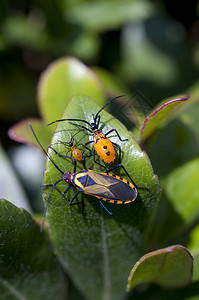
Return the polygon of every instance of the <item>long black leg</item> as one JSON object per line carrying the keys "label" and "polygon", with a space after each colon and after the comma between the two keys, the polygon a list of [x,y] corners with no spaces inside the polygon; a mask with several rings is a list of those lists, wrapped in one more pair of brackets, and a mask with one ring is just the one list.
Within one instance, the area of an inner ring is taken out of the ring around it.
{"label": "long black leg", "polygon": [[[65,195],[68,191],[69,189],[72,185],[70,182],[69,185],[64,192],[62,192],[54,185],[61,181],[62,180],[60,180],[54,184],[48,184],[43,186],[52,186],[51,192],[49,197],[48,199],[51,197],[53,189],[55,188],[61,195]],[[81,202],[72,203],[75,198],[77,197],[80,192],[81,191],[78,191],[69,202],[69,205],[73,205],[83,203]],[[49,203],[49,202],[50,201],[46,202]]]}
{"label": "long black leg", "polygon": [[84,169],[86,169],[85,158],[86,158],[85,156],[82,160],[83,165]]}
{"label": "long black leg", "polygon": [[150,190],[148,189],[150,188],[144,187],[137,186],[129,174],[125,168],[122,164],[117,164],[119,165],[114,166],[111,168],[106,172],[107,174],[112,171],[116,169],[117,168],[121,167],[125,172],[134,185],[137,189],[145,189]]}
{"label": "long black leg", "polygon": [[90,155],[83,157],[82,160],[83,165],[84,169],[88,169],[86,168],[85,159],[91,157],[92,155],[91,153]]}
{"label": "long black leg", "polygon": [[43,217],[41,227],[41,231],[40,229],[41,233],[43,231],[43,227],[45,218],[47,211],[48,206],[52,195],[53,190],[56,189],[59,193],[63,195],[66,194],[66,193],[69,189],[71,185],[71,184],[68,186],[64,192],[62,192],[55,186],[60,182],[64,180],[65,179],[61,179],[56,182],[57,183],[51,184],[45,184],[42,186],[46,187],[51,186],[51,188],[52,186],[51,191],[46,204],[45,207]]}
{"label": "long black leg", "polygon": [[69,185],[64,192],[61,192],[56,186],[56,184],[64,180],[65,179],[62,179],[58,181],[54,184],[49,184],[43,185],[44,187],[51,186],[52,186],[51,195],[50,193],[49,199],[51,196],[53,188],[54,189],[56,189],[61,195],[65,195],[71,186],[71,183],[69,183]]}
{"label": "long black leg", "polygon": [[69,156],[63,155],[59,153],[50,145],[47,147],[49,148],[55,152],[55,154],[59,156],[60,157],[67,158],[71,159],[74,163],[74,174],[76,171],[76,162],[75,158]]}
{"label": "long black leg", "polygon": [[[90,151],[92,150],[87,147],[88,143],[85,144],[82,144],[83,146],[84,147],[88,150],[91,155],[91,153],[93,151]],[[92,142],[94,141],[90,141],[90,143]]]}
{"label": "long black leg", "polygon": [[95,149],[93,152],[93,159],[94,163],[95,163],[104,168],[105,168],[106,172],[107,170],[106,166],[105,166],[101,164],[95,160]]}
{"label": "long black leg", "polygon": [[79,195],[80,191],[78,191],[72,198],[69,202],[69,206],[70,205],[82,204],[83,202],[82,201],[80,202],[72,203],[75,198]]}
{"label": "long black leg", "polygon": [[82,201],[74,203],[72,203],[75,198],[79,195],[80,191],[78,191],[69,202],[69,205],[73,205],[80,204],[82,205],[82,213],[84,209],[84,202]]}
{"label": "long black leg", "polygon": [[119,152],[119,164],[121,164],[121,147],[117,144],[113,142],[111,143],[116,146],[118,148]]}
{"label": "long black leg", "polygon": [[[94,140],[90,141],[84,144],[85,147],[89,144],[95,141],[92,141]],[[87,148],[88,149],[90,150],[91,149]]]}
{"label": "long black leg", "polygon": [[79,127],[84,129],[90,132],[91,134],[92,132],[92,130],[82,125],[73,123],[71,122],[67,122],[77,127]]}
{"label": "long black leg", "polygon": [[[85,146],[85,144],[79,143],[75,145],[77,146],[76,147],[82,146],[88,150],[91,151],[88,147]],[[80,149],[79,147],[80,150],[84,150],[85,152],[85,149]],[[91,142],[92,142],[92,141],[91,140]]]}
{"label": "long black leg", "polygon": [[125,139],[123,140],[120,136],[117,130],[116,129],[112,129],[108,131],[105,135],[106,136],[110,134],[111,132],[115,132],[120,140],[120,141],[124,142],[124,141],[128,141],[128,139]]}
{"label": "long black leg", "polygon": [[63,155],[58,152],[50,145],[48,146],[48,150],[49,148],[55,152],[55,154],[61,157],[68,158],[74,161],[76,160],[73,158],[73,157],[65,155]]}
{"label": "long black leg", "polygon": [[[89,151],[89,155],[85,156],[82,160],[83,162],[83,159],[87,158],[91,156],[92,156],[92,152],[91,149],[88,148],[86,144],[88,143],[84,144],[80,143],[82,144],[78,144],[78,145],[82,145],[85,149],[83,149],[79,149],[83,151],[84,154],[85,150],[86,149],[87,150]],[[92,142],[94,141],[89,141]]]}

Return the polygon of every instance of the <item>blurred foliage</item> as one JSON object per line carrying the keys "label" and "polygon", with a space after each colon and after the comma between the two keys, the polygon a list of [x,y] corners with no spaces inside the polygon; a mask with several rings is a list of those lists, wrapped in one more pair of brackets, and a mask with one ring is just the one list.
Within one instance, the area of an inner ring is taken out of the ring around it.
{"label": "blurred foliage", "polygon": [[64,0],[47,2],[43,1],[17,1],[1,0],[0,6],[0,119],[11,123],[29,115],[33,117],[39,115],[34,101],[35,97],[36,84],[38,76],[51,61],[62,56],[72,56],[80,59],[85,63],[102,67],[109,71],[113,72],[120,82],[126,83],[130,94],[138,88],[148,98],[153,105],[159,102],[163,97],[175,94],[189,86],[198,77],[199,60],[197,8],[197,0],[187,7],[181,3],[180,10],[175,10],[169,1],[127,0],[123,1],[114,0],[110,1],[93,1],[85,0],[74,1]]}

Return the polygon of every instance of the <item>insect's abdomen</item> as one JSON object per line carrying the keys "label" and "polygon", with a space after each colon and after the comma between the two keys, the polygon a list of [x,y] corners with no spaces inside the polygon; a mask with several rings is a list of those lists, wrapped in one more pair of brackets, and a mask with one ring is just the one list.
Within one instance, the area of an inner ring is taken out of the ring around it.
{"label": "insect's abdomen", "polygon": [[71,151],[73,156],[76,160],[81,161],[82,159],[82,153],[79,149],[74,146],[72,148],[71,146]]}
{"label": "insect's abdomen", "polygon": [[116,153],[113,145],[111,141],[107,138],[101,138],[95,143],[94,144],[94,148],[97,154],[100,158],[103,161],[108,164],[113,164],[115,160],[116,156]]}

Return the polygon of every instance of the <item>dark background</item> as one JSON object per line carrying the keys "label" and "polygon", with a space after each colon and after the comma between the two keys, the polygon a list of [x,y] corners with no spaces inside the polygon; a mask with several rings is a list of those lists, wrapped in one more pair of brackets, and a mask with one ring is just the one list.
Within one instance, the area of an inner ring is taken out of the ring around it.
{"label": "dark background", "polygon": [[[154,8],[154,12],[146,11],[146,17],[133,21],[124,17],[112,26],[110,21],[112,18],[118,20],[117,13],[114,9],[115,1],[110,1],[113,8],[110,12],[110,17],[105,21],[99,16],[103,24],[93,27],[86,23],[94,17],[96,10],[100,8],[100,1],[13,1],[1,0],[0,5],[0,139],[5,149],[16,143],[8,138],[7,131],[15,122],[27,117],[35,117],[39,116],[36,100],[37,83],[41,72],[54,60],[62,56],[74,56],[90,66],[100,66],[112,72],[120,81],[125,83],[132,92],[138,89],[154,106],[163,99],[186,91],[198,78],[199,58],[199,35],[198,6],[197,1],[179,3],[177,8],[171,1],[148,1],[147,3]],[[80,11],[76,18],[71,17],[71,12],[75,8]],[[86,10],[80,8],[89,5],[89,18],[84,16]],[[141,32],[142,41],[135,36]]]}

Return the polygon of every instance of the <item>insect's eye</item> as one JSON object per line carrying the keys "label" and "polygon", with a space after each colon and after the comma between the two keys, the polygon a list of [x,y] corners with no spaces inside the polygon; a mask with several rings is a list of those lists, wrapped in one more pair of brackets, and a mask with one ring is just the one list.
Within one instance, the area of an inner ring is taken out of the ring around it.
{"label": "insect's eye", "polygon": [[71,142],[69,142],[69,146],[72,147],[73,145],[73,143]]}

